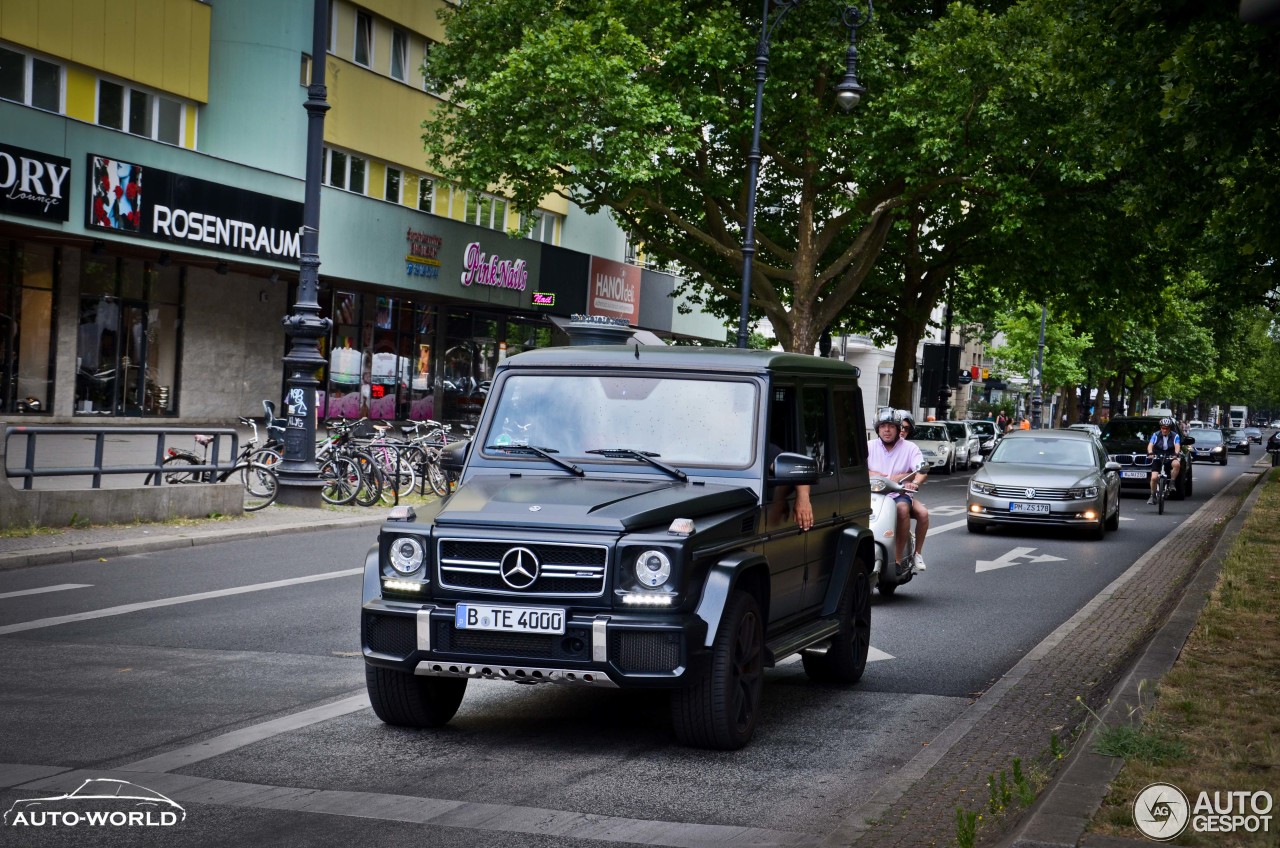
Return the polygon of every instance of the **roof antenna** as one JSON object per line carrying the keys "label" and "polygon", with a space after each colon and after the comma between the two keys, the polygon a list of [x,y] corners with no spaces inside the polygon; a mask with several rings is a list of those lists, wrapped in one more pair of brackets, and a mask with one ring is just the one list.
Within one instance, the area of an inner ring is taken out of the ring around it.
{"label": "roof antenna", "polygon": [[634,340],[634,351],[635,359],[639,360],[640,357],[639,352],[640,344],[638,340]]}

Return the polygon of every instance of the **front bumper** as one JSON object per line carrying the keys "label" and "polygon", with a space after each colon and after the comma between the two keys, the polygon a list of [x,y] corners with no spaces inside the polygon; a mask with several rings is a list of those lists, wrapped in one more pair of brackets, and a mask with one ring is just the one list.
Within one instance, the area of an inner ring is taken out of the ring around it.
{"label": "front bumper", "polygon": [[[1008,498],[989,495],[981,495],[970,492],[966,504],[966,517],[968,521],[979,525],[1030,526],[1068,526],[1095,527],[1102,519],[1102,497],[1056,501],[1012,501]],[[1024,513],[1011,511],[1011,504],[1032,503],[1036,505],[1048,505],[1048,513]]]}
{"label": "front bumper", "polygon": [[705,670],[710,654],[705,647],[706,623],[696,615],[677,613],[645,614],[567,610],[564,635],[513,633],[460,629],[454,625],[455,607],[452,602],[406,603],[378,598],[365,603],[361,615],[362,648],[367,663],[432,676],[496,679],[527,683],[547,683],[630,688],[667,688],[685,686]]}

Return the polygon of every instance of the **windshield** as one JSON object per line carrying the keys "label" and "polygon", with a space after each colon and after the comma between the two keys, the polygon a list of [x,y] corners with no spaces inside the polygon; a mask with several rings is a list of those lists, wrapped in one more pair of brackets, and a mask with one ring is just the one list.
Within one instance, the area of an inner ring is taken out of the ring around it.
{"label": "windshield", "polygon": [[953,439],[962,441],[967,440],[968,436],[964,424],[960,423],[946,422],[944,425],[947,429]]}
{"label": "windshield", "polygon": [[1096,464],[1096,456],[1090,444],[1073,439],[1045,438],[1003,439],[993,453],[989,461],[993,463],[1016,463],[1059,466],[1092,466]]}
{"label": "windshield", "polygon": [[1103,441],[1134,439],[1146,440],[1159,429],[1158,419],[1135,419],[1131,420],[1119,419],[1108,423],[1102,434]]}
{"label": "windshield", "polygon": [[[488,433],[481,438],[480,445],[530,445],[554,451],[559,458],[600,461],[599,450],[621,448],[649,453],[672,465],[708,465],[743,468],[753,462],[759,397],[754,382],[654,376],[515,375],[504,381]],[[490,455],[525,460],[520,454],[491,451]]]}
{"label": "windshield", "polygon": [[971,429],[977,433],[983,435],[995,435],[995,426],[993,422],[985,421],[968,422]]}
{"label": "windshield", "polygon": [[1222,435],[1221,431],[1214,429],[1192,429],[1188,435],[1195,439],[1197,446],[1200,447],[1222,443]]}
{"label": "windshield", "polygon": [[941,425],[933,424],[923,424],[916,427],[909,438],[914,441],[947,441],[948,437],[944,429]]}

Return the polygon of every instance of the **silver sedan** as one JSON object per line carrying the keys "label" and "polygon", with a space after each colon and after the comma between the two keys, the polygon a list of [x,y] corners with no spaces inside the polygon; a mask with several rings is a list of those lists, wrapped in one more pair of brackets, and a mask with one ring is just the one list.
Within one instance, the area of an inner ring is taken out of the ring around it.
{"label": "silver sedan", "polygon": [[1109,461],[1100,443],[1090,433],[1074,430],[1019,430],[1008,434],[1001,440],[986,463],[971,479],[967,501],[967,525],[970,532],[979,533],[994,525],[1082,526],[1092,538],[1102,539],[1106,530],[1116,530],[1119,525],[1120,486],[1119,464]]}

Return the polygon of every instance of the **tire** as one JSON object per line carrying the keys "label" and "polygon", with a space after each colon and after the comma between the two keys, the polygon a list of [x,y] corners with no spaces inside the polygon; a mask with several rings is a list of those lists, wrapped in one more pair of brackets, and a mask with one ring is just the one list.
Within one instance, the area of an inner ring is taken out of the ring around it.
{"label": "tire", "polygon": [[199,464],[194,457],[183,454],[178,454],[165,459],[162,464],[162,475],[164,483],[168,485],[199,482],[202,476],[201,472],[196,472],[182,469],[187,466],[191,466]]}
{"label": "tire", "polygon": [[443,497],[448,495],[450,491],[450,485],[448,476],[438,463],[434,462],[429,462],[425,470],[424,478],[429,484],[432,491],[438,496]]}
{"label": "tire", "polygon": [[967,529],[969,533],[981,535],[985,533],[987,528],[986,525],[971,521],[967,522]]}
{"label": "tire", "polygon": [[856,560],[836,610],[842,625],[840,631],[832,640],[825,654],[819,655],[802,654],[802,663],[805,671],[811,680],[822,683],[853,684],[860,680],[865,670],[869,649],[871,622],[871,584],[869,570],[863,561]]}
{"label": "tire", "polygon": [[1095,527],[1088,528],[1085,534],[1086,538],[1095,541],[1100,541],[1105,538],[1106,526],[1105,518],[1100,517]]}
{"label": "tire", "polygon": [[1228,464],[1228,458],[1225,454],[1220,461],[1219,464],[1223,466],[1229,465]]}
{"label": "tire", "polygon": [[265,465],[269,467],[278,474],[279,470],[277,466],[283,459],[282,454],[274,448],[263,447],[250,454],[248,458],[248,462]]}
{"label": "tire", "polygon": [[322,482],[321,496],[325,502],[335,505],[349,504],[355,498],[359,484],[359,470],[347,457],[332,457],[321,466],[320,475]]}
{"label": "tire", "polygon": [[354,501],[358,506],[370,507],[381,500],[383,488],[383,482],[382,475],[376,464],[367,454],[357,453],[350,458],[357,470],[358,481]]}
{"label": "tire", "polygon": [[671,697],[671,711],[676,738],[683,744],[695,747],[722,750],[737,750],[746,745],[752,737],[759,716],[764,674],[764,628],[759,606],[755,598],[743,590],[735,590],[729,600],[712,648],[711,667],[703,677],[691,686],[673,691]]}
{"label": "tire", "polygon": [[1185,477],[1185,486],[1184,484],[1182,495],[1184,499],[1192,497],[1193,491],[1193,473],[1190,467],[1188,467]]}
{"label": "tire", "polygon": [[1119,529],[1120,521],[1120,498],[1117,496],[1114,515],[1106,519],[1106,530],[1115,531]]}
{"label": "tire", "polygon": [[394,726],[418,728],[436,728],[448,723],[456,713],[464,697],[468,680],[464,678],[438,678],[418,676],[413,673],[366,665],[365,670],[366,686],[373,710],[380,720]]}
{"label": "tire", "polygon": [[279,489],[279,483],[276,473],[266,465],[258,463],[251,463],[240,470],[240,477],[244,492],[244,510],[248,512],[260,510],[275,502]]}
{"label": "tire", "polygon": [[1163,481],[1157,481],[1157,489],[1156,498],[1158,509],[1158,514],[1162,515],[1164,512],[1166,493],[1166,487]]}

